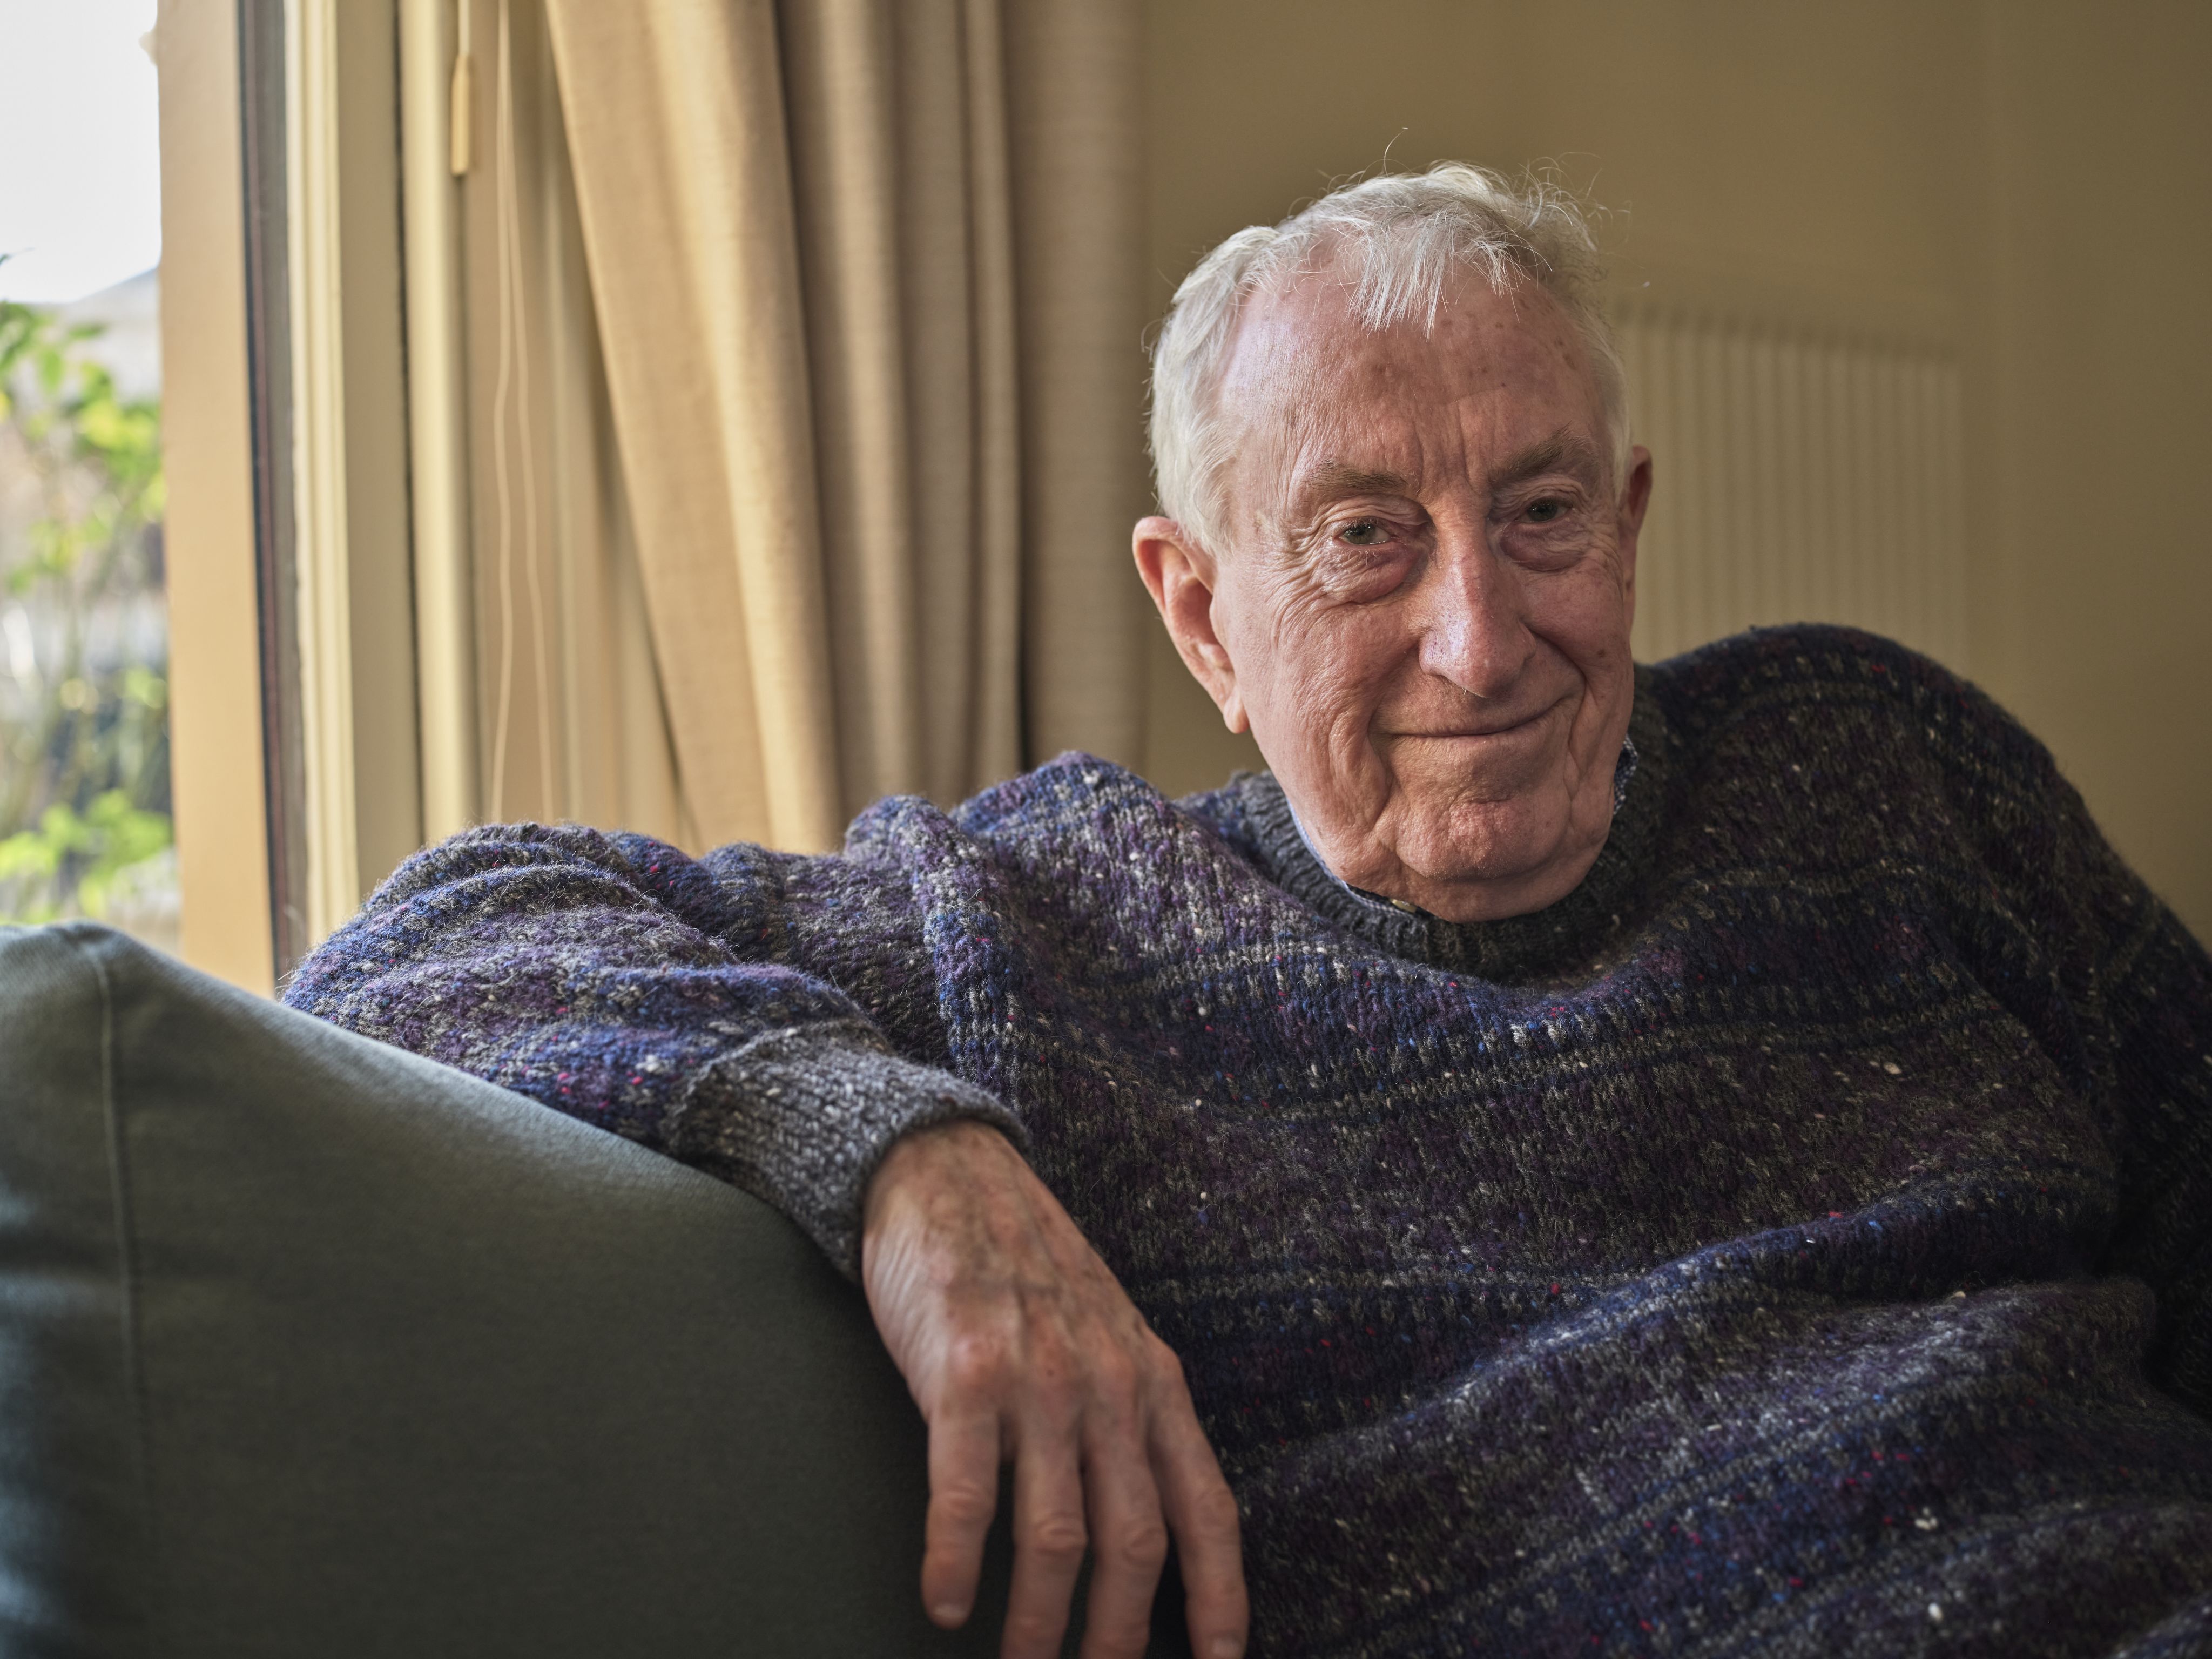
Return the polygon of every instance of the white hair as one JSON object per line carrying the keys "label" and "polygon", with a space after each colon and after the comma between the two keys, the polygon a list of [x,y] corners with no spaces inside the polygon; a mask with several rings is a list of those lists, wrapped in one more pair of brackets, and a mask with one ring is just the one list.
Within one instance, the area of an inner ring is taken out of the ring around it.
{"label": "white hair", "polygon": [[1518,281],[1531,282],[1561,306],[1584,343],[1597,380],[1613,489],[1626,482],[1629,435],[1623,365],[1598,298],[1603,274],[1587,216],[1572,195],[1537,177],[1517,186],[1495,172],[1465,164],[1443,162],[1421,173],[1379,175],[1340,188],[1273,228],[1254,226],[1236,233],[1214,248],[1181,283],[1152,350],[1150,436],[1160,508],[1201,546],[1225,551],[1218,516],[1220,474],[1235,434],[1225,431],[1215,401],[1243,307],[1255,294],[1279,292],[1325,269],[1352,284],[1353,315],[1367,328],[1379,331],[1416,318],[1432,331],[1449,276],[1471,268],[1501,295]]}

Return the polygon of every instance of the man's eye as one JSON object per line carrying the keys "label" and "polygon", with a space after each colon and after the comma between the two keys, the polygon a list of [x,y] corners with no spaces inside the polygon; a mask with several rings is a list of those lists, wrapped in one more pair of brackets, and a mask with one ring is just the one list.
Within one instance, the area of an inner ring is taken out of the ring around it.
{"label": "man's eye", "polygon": [[1565,516],[1569,510],[1569,503],[1559,498],[1547,497],[1533,501],[1526,510],[1525,516],[1531,523],[1549,524]]}
{"label": "man's eye", "polygon": [[1389,533],[1386,526],[1373,519],[1362,519],[1347,525],[1339,532],[1341,539],[1350,544],[1359,547],[1380,546],[1387,538]]}

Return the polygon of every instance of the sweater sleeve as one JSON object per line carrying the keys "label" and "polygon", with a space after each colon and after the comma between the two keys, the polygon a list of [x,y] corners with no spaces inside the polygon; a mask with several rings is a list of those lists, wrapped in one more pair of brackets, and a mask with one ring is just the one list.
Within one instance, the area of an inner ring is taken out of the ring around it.
{"label": "sweater sleeve", "polygon": [[2212,963],[2200,943],[2099,840],[2097,849],[2116,878],[2099,939],[2093,1040],[2112,1092],[2121,1205],[2108,1266],[2146,1280],[2159,1299],[2158,1326],[2149,1365],[2151,1377],[2201,1413],[2212,1416]]}
{"label": "sweater sleeve", "polygon": [[767,1200],[799,1224],[848,1276],[858,1277],[860,1213],[868,1180],[892,1142],[908,1132],[955,1117],[982,1119],[1023,1141],[1021,1123],[1000,1101],[947,1072],[896,1053],[878,1025],[847,992],[793,963],[781,926],[772,858],[719,856],[714,871],[650,837],[525,824],[475,829],[411,858],[292,976],[283,1000],[343,1027],[446,1062],[680,1160]]}
{"label": "sweater sleeve", "polygon": [[2029,1030],[2098,1115],[2114,1158],[2119,1200],[2103,1268],[2142,1279],[2157,1297],[2157,1326],[2147,1365],[2151,1378],[2199,1412],[2212,1416],[2212,963],[2202,945],[2109,844],[2045,748],[1995,705],[1952,682],[1937,687],[1961,717],[1956,728],[1966,762],[1952,768],[1952,792],[1990,890],[1964,907],[1979,936],[1984,983]]}

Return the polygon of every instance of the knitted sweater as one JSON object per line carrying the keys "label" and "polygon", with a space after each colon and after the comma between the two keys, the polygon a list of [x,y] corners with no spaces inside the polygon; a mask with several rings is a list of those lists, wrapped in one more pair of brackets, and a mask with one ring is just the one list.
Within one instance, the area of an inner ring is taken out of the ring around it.
{"label": "knitted sweater", "polygon": [[1808,628],[1755,632],[1640,672],[1632,733],[1639,757],[1601,858],[1577,891],[1536,915],[1463,927],[1363,899],[1316,863],[1268,776],[1176,803],[1111,764],[1070,756],[946,811],[899,798],[862,814],[839,856],[726,847],[696,860],[648,838],[533,826],[474,830],[410,861],[297,974],[291,1004],[465,1068],[723,1176],[783,1207],[850,1272],[860,1192],[888,1141],[916,1124],[966,1113],[1006,1126],[1185,1366],[1200,1416],[1243,1507],[1256,1654],[2212,1654],[2212,962],[2106,846],[2045,750],[1983,696],[1933,664],[1863,634]]}

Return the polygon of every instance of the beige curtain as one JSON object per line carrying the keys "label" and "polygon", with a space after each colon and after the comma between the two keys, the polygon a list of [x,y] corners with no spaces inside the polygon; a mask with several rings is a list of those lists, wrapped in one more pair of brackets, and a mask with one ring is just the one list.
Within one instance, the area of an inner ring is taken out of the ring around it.
{"label": "beige curtain", "polygon": [[[948,800],[1067,746],[1133,762],[1141,735],[1141,600],[1125,552],[1128,524],[1145,500],[1139,432],[1142,307],[1139,10],[1125,0],[544,0],[562,131],[519,194],[538,199],[544,333],[556,349],[532,371],[563,386],[540,410],[517,416],[514,361],[507,363],[505,419],[534,419],[564,500],[561,522],[584,525],[605,558],[572,560],[578,617],[620,609],[624,571],[635,569],[690,839],[753,838],[796,848],[834,845],[849,813],[886,790],[920,790]],[[518,781],[554,746],[514,720],[531,677],[508,665],[506,763]],[[482,319],[483,215],[470,203],[471,317]],[[609,467],[605,426],[561,414],[597,407],[602,365],[621,487]],[[474,456],[478,571],[502,568],[487,555],[483,462]],[[471,332],[471,394],[501,382],[477,330]],[[617,629],[600,629],[600,679],[627,672]],[[480,580],[477,603],[517,606],[511,559],[505,589]],[[504,0],[514,46],[536,7]],[[509,476],[509,502],[533,498]]]}
{"label": "beige curtain", "polygon": [[680,789],[623,480],[544,9],[513,0],[460,0],[454,46],[466,47],[471,95],[459,196],[465,490],[467,708],[473,787],[461,806],[465,818],[562,820],[635,829],[692,845],[700,840]]}

